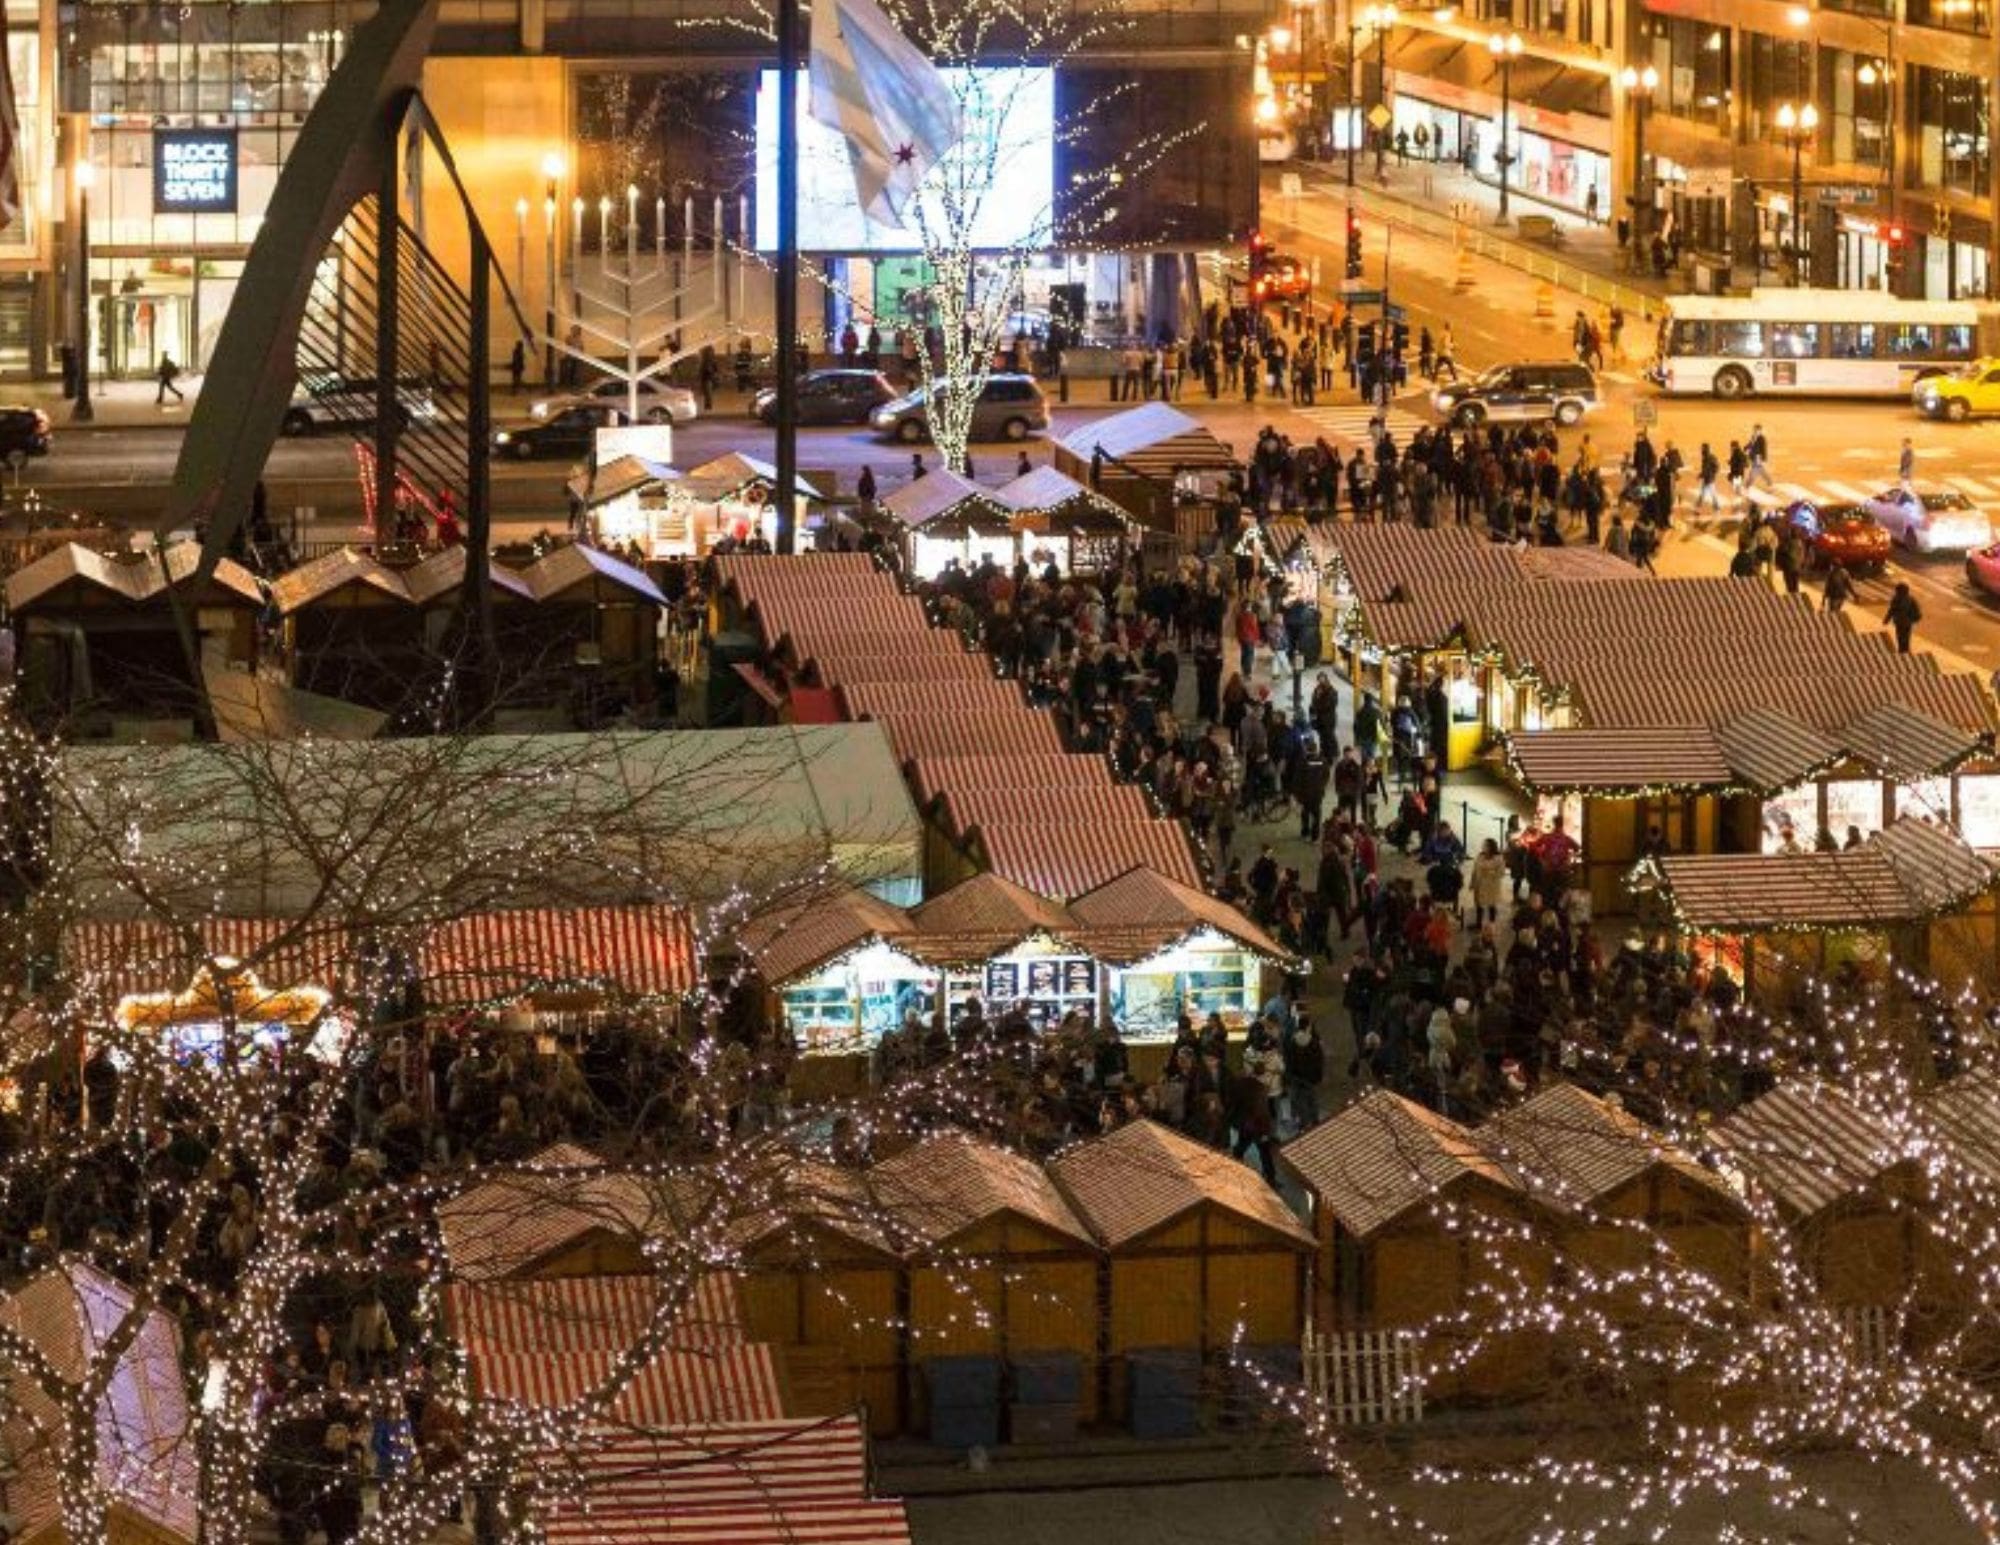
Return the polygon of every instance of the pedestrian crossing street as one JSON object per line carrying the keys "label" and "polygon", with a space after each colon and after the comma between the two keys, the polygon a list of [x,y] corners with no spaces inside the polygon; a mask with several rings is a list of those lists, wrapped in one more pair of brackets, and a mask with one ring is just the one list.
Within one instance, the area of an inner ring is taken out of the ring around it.
{"label": "pedestrian crossing street", "polygon": [[1410,410],[1392,405],[1385,411],[1362,404],[1343,404],[1318,406],[1294,406],[1291,413],[1313,425],[1316,431],[1340,448],[1370,443],[1370,421],[1378,416],[1384,418],[1387,430],[1400,447],[1405,445],[1418,430],[1432,426],[1430,420]]}
{"label": "pedestrian crossing street", "polygon": [[[1893,474],[1876,479],[1864,480],[1814,477],[1806,481],[1772,480],[1766,502],[1784,505],[1804,499],[1818,504],[1866,502],[1896,485]],[[2000,515],[2000,475],[1981,478],[1954,474],[1944,479],[1980,506]],[[1699,483],[1686,471],[1675,485],[1679,504],[1691,508]],[[1734,513],[1737,504],[1726,484],[1717,484],[1725,515]]]}

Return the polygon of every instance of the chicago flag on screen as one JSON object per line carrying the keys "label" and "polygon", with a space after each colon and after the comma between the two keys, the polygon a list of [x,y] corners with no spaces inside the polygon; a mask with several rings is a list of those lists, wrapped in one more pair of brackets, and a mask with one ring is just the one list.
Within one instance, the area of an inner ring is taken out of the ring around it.
{"label": "chicago flag on screen", "polygon": [[[961,104],[934,65],[904,37],[875,0],[813,0],[810,47],[811,117],[839,131],[848,142],[861,208],[877,223],[902,229],[907,208],[925,174],[964,137]],[[796,147],[782,147],[780,153],[796,153]]]}

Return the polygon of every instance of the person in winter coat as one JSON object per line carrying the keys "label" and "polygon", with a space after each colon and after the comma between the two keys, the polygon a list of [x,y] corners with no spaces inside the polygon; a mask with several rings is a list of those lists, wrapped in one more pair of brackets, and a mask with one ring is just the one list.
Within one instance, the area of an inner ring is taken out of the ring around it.
{"label": "person in winter coat", "polygon": [[1230,1152],[1239,1160],[1254,1146],[1267,1182],[1276,1186],[1276,1158],[1275,1119],[1269,1090],[1261,1077],[1247,1071],[1230,1078],[1225,1106],[1229,1127],[1235,1133]]}
{"label": "person in winter coat", "polygon": [[1319,1122],[1318,1089],[1325,1076],[1325,1048],[1308,1014],[1302,1011],[1292,1031],[1283,1043],[1284,1085],[1295,1133],[1304,1133]]}
{"label": "person in winter coat", "polygon": [[1330,768],[1315,736],[1292,762],[1291,793],[1298,803],[1300,812],[1300,837],[1308,841],[1317,842],[1320,836],[1323,809],[1328,789]]}
{"label": "person in winter coat", "polygon": [[1497,922],[1499,909],[1508,881],[1508,865],[1496,839],[1487,838],[1473,863],[1470,878],[1475,927],[1485,923]]}
{"label": "person in winter coat", "polygon": [[1893,629],[1898,653],[1909,655],[1914,626],[1922,619],[1921,609],[1907,582],[1898,582],[1884,617],[1884,622]]}

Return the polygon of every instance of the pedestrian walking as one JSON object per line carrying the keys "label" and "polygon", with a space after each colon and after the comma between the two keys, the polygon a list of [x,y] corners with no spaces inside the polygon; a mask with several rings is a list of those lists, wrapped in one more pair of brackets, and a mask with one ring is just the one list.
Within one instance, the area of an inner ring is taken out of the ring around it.
{"label": "pedestrian walking", "polygon": [[1769,445],[1761,424],[1755,424],[1745,448],[1747,463],[1745,490],[1752,484],[1758,484],[1768,491],[1772,490],[1773,484],[1768,464],[1769,458]]}
{"label": "pedestrian walking", "polygon": [[526,366],[525,346],[522,340],[516,339],[510,352],[508,366],[511,394],[518,395],[522,390]]}
{"label": "pedestrian walking", "polygon": [[1898,467],[1898,480],[1904,491],[1912,491],[1916,472],[1916,455],[1911,438],[1906,436],[1902,439]]}
{"label": "pedestrian walking", "polygon": [[1707,441],[1700,446],[1697,480],[1697,488],[1693,503],[1693,512],[1698,515],[1705,510],[1720,515],[1721,503],[1716,485],[1721,475],[1721,464]]}
{"label": "pedestrian walking", "polygon": [[1898,652],[1905,655],[1909,654],[1913,630],[1916,624],[1922,620],[1922,611],[1907,582],[1898,582],[1884,617],[1885,623],[1893,629]]}
{"label": "pedestrian walking", "polygon": [[166,397],[170,393],[177,403],[184,402],[184,396],[175,383],[180,373],[179,368],[170,354],[162,353],[156,371],[156,405],[164,405]]}
{"label": "pedestrian walking", "polygon": [[1838,615],[1854,594],[1855,584],[1850,572],[1843,566],[1835,565],[1829,570],[1824,591],[1823,608],[1827,613]]}

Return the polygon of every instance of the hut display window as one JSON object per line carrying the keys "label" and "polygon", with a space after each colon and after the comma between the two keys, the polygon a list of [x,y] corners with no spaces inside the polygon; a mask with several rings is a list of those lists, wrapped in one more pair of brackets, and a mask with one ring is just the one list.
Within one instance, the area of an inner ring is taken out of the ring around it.
{"label": "hut display window", "polygon": [[783,996],[785,1019],[801,1047],[809,1052],[849,1049],[858,1038],[857,1009],[851,984],[844,973],[834,973],[788,989]]}
{"label": "hut display window", "polygon": [[[1785,832],[1789,829],[1800,847],[1811,849],[1819,828],[1819,787],[1812,783],[1782,791],[1765,800],[1763,808],[1763,850],[1767,853],[1777,852],[1783,845]],[[1879,785],[1877,799],[1879,816]]]}
{"label": "hut display window", "polygon": [[[1826,782],[1826,826],[1838,842],[1844,843],[1850,827],[1857,829],[1864,838],[1880,830],[1884,823],[1883,783],[1877,779],[1835,779]],[[1809,847],[1817,832],[1817,825],[1800,829],[1800,841]]]}
{"label": "hut display window", "polygon": [[1536,800],[1536,821],[1546,829],[1551,829],[1556,818],[1561,818],[1566,834],[1576,841],[1583,841],[1584,798],[1580,793],[1570,792],[1559,796],[1539,795]]}
{"label": "hut display window", "polygon": [[1236,1027],[1255,1015],[1259,975],[1255,958],[1243,950],[1198,941],[1167,951],[1116,975],[1112,1011],[1122,1030],[1133,1039],[1168,1039],[1175,1033],[1177,1017],[1183,1012],[1199,1023],[1212,1012],[1220,1014],[1225,1023]]}
{"label": "hut display window", "polygon": [[1094,1019],[1097,1011],[1098,969],[1096,961],[1082,956],[1029,954],[1010,956],[987,963],[984,974],[984,988],[989,1008],[996,1009],[1018,1004],[1026,1007],[1031,1021],[1041,1028],[1054,1023],[1073,1010]]}
{"label": "hut display window", "polygon": [[1952,781],[1948,776],[1918,779],[1898,786],[1895,791],[1896,818],[1910,817],[1948,825],[1952,817]]}
{"label": "hut display window", "polygon": [[1959,830],[1967,843],[1978,849],[2000,849],[2000,774],[1967,774],[1958,778]]}

